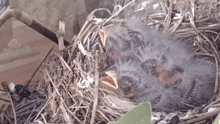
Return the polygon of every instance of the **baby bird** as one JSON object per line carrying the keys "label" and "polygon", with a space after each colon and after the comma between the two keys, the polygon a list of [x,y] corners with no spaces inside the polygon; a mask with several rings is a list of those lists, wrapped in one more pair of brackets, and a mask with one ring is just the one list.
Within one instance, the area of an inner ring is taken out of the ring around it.
{"label": "baby bird", "polygon": [[[107,29],[104,30],[101,35],[103,44],[106,48],[106,52],[108,57],[107,61],[109,61],[109,68],[107,72],[108,77],[104,77],[100,78],[100,81],[110,85],[115,84],[113,88],[121,90],[123,94],[122,96],[126,96],[130,98],[130,100],[137,104],[144,102],[151,102],[153,111],[171,112],[185,110],[192,108],[199,107],[209,101],[213,94],[216,70],[214,64],[206,60],[196,58],[193,49],[186,43],[178,39],[173,38],[167,34],[160,32],[155,32],[150,28],[137,19],[131,19],[126,22],[112,25]],[[108,72],[113,70],[114,74]]]}

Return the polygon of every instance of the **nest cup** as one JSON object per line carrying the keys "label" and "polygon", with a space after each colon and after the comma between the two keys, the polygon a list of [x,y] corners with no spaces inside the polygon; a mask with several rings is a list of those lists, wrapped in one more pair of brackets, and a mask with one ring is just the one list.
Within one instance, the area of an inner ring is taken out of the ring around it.
{"label": "nest cup", "polygon": [[[87,124],[93,122],[97,124],[106,123],[117,120],[132,108],[133,104],[124,100],[120,100],[114,92],[101,84],[99,84],[99,77],[106,70],[108,66],[106,62],[106,52],[101,40],[99,33],[102,28],[108,25],[124,21],[126,22],[126,19],[115,18],[126,8],[125,4],[125,8],[121,8],[118,12],[112,14],[105,8],[93,10],[88,16],[82,28],[77,36],[73,37],[73,42],[63,50],[58,52],[47,60],[48,67],[44,71],[45,76],[37,83],[29,87],[33,95],[32,99],[17,102],[15,95],[14,106],[14,111],[16,111],[16,119],[10,105],[4,112],[5,116],[2,116],[1,122],[6,124],[16,120],[18,124],[29,123],[50,123]],[[219,67],[219,31],[220,27],[218,23],[219,19],[218,2],[212,0],[207,2],[201,1],[194,2],[192,1],[181,1],[175,2],[166,0],[160,2],[163,7],[163,11],[155,12],[144,11],[144,16],[142,16],[142,20],[146,22],[146,25],[152,26],[156,30],[160,30],[171,33],[176,37],[179,37],[187,40],[194,47],[199,57],[209,60],[216,64],[216,70],[218,70],[216,75],[215,86],[213,97],[203,108],[200,112],[192,114],[184,113],[180,120],[181,123],[211,123],[220,111],[219,104],[219,98],[220,100],[218,77]],[[95,18],[94,13],[98,11],[105,11],[109,12],[109,18]],[[179,7],[181,11],[180,17],[175,20],[171,20],[172,10],[177,10]],[[127,104],[123,108],[120,104]]]}

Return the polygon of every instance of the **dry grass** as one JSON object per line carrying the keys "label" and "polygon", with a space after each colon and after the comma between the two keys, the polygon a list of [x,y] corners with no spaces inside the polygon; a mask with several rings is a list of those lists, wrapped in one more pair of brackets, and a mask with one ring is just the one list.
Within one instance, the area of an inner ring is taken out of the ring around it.
{"label": "dry grass", "polygon": [[[89,15],[79,34],[72,39],[72,44],[53,56],[51,56],[47,63],[48,64],[48,68],[44,70],[45,76],[35,85],[29,88],[33,91],[33,98],[19,102],[16,102],[16,97],[13,101],[14,105],[9,103],[3,107],[5,111],[0,111],[1,117],[1,122],[6,123],[13,123],[15,120],[18,124],[29,123],[65,123],[72,124],[105,123],[117,120],[130,109],[126,108],[120,108],[116,102],[118,101],[112,102],[107,96],[111,95],[116,96],[112,91],[104,88],[100,88],[99,79],[99,75],[103,73],[107,66],[105,61],[106,57],[104,48],[100,41],[100,38],[98,34],[100,28],[111,21],[119,21],[115,18],[120,11],[108,18],[104,19],[99,19],[94,17],[94,12],[102,10],[109,11],[103,8],[95,10]],[[159,13],[153,13],[149,14],[146,10],[146,16],[142,19],[157,30],[163,30],[172,33],[177,36],[191,41],[191,43],[196,49],[199,57],[205,57],[216,63],[216,67],[219,71],[219,40],[220,42],[219,33],[220,30],[219,19],[220,14],[219,9],[220,2],[216,0],[199,0],[195,2],[194,0],[163,0],[162,4],[164,10]],[[209,104],[203,108],[202,113],[180,118],[182,123],[210,123],[220,111],[220,100],[218,76],[219,74],[217,70],[214,94]],[[174,21],[171,20],[171,14],[174,9],[182,10],[182,14]],[[208,108],[216,108],[214,111],[208,112]],[[9,94],[10,98],[15,96]]]}

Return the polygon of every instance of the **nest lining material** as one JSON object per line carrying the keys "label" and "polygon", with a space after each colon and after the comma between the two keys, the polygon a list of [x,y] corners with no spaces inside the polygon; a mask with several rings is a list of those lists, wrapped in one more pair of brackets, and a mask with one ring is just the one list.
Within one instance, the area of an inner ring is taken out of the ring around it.
{"label": "nest lining material", "polygon": [[[106,9],[96,9],[88,16],[85,23],[77,36],[73,38],[73,43],[65,48],[65,50],[59,52],[49,58],[48,63],[48,67],[44,71],[45,76],[36,84],[30,87],[33,92],[34,98],[17,102],[14,100],[13,104],[7,104],[2,107],[1,116],[1,122],[6,124],[15,122],[19,124],[28,123],[66,123],[70,124],[77,123],[83,124],[92,123],[105,123],[118,120],[121,116],[131,109],[134,105],[128,102],[120,100],[114,92],[105,88],[98,88],[99,82],[99,76],[107,67],[105,60],[106,58],[104,47],[100,41],[99,32],[100,29],[108,24],[122,21],[123,20],[114,18],[133,1],[108,18],[101,19],[94,16],[94,13],[98,11],[104,10],[109,11]],[[219,60],[219,50],[218,46],[220,25],[218,24],[219,20],[219,2],[214,0],[210,1],[200,1],[194,2],[189,0],[181,4],[182,1],[166,1],[160,2],[163,6],[163,12],[159,13],[146,13],[144,19],[148,25],[152,26],[157,30],[163,30],[172,33],[177,36],[190,40],[192,44],[194,43],[197,48],[198,54],[199,55],[215,61],[217,70],[218,70]],[[213,97],[209,104],[205,106],[201,113],[187,116],[180,118],[182,123],[210,123],[220,111],[219,104],[219,100],[218,71],[217,71],[215,89]],[[178,8],[182,11],[182,15],[175,21],[171,21],[171,12],[173,8]],[[209,108],[215,108],[212,112],[208,111]],[[125,104],[128,106],[120,106]]]}

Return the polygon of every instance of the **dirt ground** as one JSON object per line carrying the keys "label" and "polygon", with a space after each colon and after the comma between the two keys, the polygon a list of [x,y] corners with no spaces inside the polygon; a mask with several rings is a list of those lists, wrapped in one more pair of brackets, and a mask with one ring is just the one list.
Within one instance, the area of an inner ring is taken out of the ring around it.
{"label": "dirt ground", "polygon": [[[0,34],[13,34],[10,36],[11,35],[6,35],[0,38],[2,47],[0,50],[0,82],[7,81],[8,83],[12,82],[16,84],[23,84],[28,80],[29,80],[31,76],[34,72],[40,63],[41,61],[48,52],[53,45],[56,50],[58,47],[56,44],[40,34],[22,23],[14,19],[10,19],[4,27],[0,29]],[[41,71],[39,71],[34,78],[33,81],[36,81],[43,77]],[[54,51],[51,53],[54,53],[55,49]],[[0,89],[2,89],[1,85]]]}

